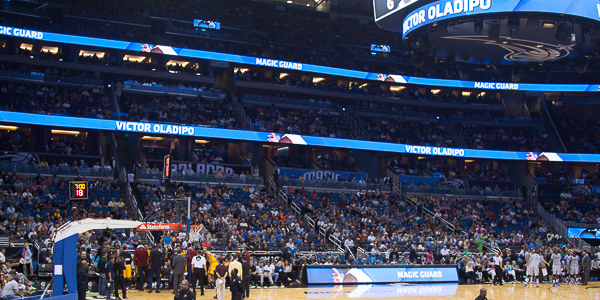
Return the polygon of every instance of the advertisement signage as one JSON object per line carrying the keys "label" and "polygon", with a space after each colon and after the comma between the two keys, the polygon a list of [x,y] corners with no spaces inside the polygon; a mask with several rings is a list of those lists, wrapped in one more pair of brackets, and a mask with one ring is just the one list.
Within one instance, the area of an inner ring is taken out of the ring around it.
{"label": "advertisement signage", "polygon": [[367,181],[367,174],[360,172],[347,172],[324,170],[315,170],[301,169],[279,168],[280,176],[282,177],[287,176],[288,179],[299,179],[301,175],[306,180],[314,181],[315,180],[321,181],[322,180],[333,181],[337,182],[340,178],[342,180],[349,179],[353,176],[355,177],[357,182],[361,180]]}
{"label": "advertisement signage", "polygon": [[[178,129],[172,129],[170,135],[175,135],[260,142],[269,143],[287,143],[345,149],[353,149],[385,152],[455,157],[513,160],[548,161],[563,162],[600,162],[600,154],[555,153],[551,152],[524,152],[452,148],[412,145],[356,140],[297,135],[283,135],[271,133],[195,126],[185,126],[138,122],[125,122],[110,120],[35,114],[4,111],[0,111],[0,122],[74,128],[111,131],[118,131],[163,134],[169,134],[162,130],[165,126]],[[118,123],[132,123],[132,126],[123,126]]]}
{"label": "advertisement signage", "polygon": [[383,266],[379,267],[367,266],[327,267],[323,266],[307,266],[307,278],[309,284],[366,284],[389,283],[426,283],[458,282],[458,275],[456,266],[449,265],[411,266],[399,265],[397,266]]}
{"label": "advertisement signage", "polygon": [[448,19],[482,14],[520,12],[539,13],[547,13],[568,15],[582,17],[600,21],[600,3],[596,0],[439,0],[431,3],[414,10],[405,17],[402,23],[402,28],[403,38],[409,33],[414,30],[425,25]]}
{"label": "advertisement signage", "polygon": [[182,224],[180,223],[145,223],[140,225],[139,225],[136,230],[141,231],[169,231],[173,230],[174,231],[178,231],[182,230]]}
{"label": "advertisement signage", "polygon": [[[171,46],[113,40],[44,32],[23,29],[4,26],[0,26],[0,35],[12,36],[33,39],[43,41],[88,46],[161,54],[226,62],[308,72],[356,79],[393,82],[403,84],[410,84],[428,86],[479,89],[512,90],[546,92],[600,92],[600,85],[578,84],[559,84],[495,83],[440,79],[424,78],[392,74],[374,73],[308,64],[290,61],[246,56],[173,47]],[[169,127],[165,125],[161,129],[167,133]],[[586,3],[592,0],[581,0]],[[132,126],[129,124],[121,124],[125,126]],[[151,129],[156,132],[156,127]],[[171,131],[176,129],[170,127]]]}
{"label": "advertisement signage", "polygon": [[181,162],[171,163],[171,168],[172,172],[176,173],[180,173],[186,170],[190,170],[197,174],[215,174],[216,171],[221,171],[228,175],[240,174],[243,172],[250,174],[252,170],[251,166],[245,165],[228,165],[208,163],[195,163]]}

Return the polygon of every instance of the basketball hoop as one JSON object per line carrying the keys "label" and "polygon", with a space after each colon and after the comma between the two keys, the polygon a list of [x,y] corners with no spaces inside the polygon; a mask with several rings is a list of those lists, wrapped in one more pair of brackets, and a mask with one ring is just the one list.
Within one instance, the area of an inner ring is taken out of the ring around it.
{"label": "basketball hoop", "polygon": [[190,229],[189,236],[190,242],[198,242],[199,240],[199,235],[202,230],[203,230],[204,226],[200,225],[192,225]]}

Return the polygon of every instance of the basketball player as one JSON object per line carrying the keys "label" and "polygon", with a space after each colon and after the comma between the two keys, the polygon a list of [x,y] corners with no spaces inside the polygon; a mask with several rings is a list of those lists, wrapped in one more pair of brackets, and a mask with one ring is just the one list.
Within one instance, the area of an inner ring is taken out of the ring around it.
{"label": "basketball player", "polygon": [[208,274],[208,281],[210,286],[212,287],[216,286],[214,284],[214,275],[215,269],[217,265],[217,260],[216,256],[212,253],[205,249],[204,248],[204,253],[206,261]]}
{"label": "basketball player", "polygon": [[541,255],[537,254],[535,249],[532,249],[526,263],[527,267],[527,275],[525,287],[527,287],[528,284],[530,280],[533,282],[531,278],[533,277],[536,278],[537,287],[539,288],[539,278],[540,272],[539,268],[540,262],[544,262],[547,265],[549,265],[542,257]]}
{"label": "basketball player", "polygon": [[552,272],[553,287],[557,286],[561,286],[559,284],[559,280],[562,270],[562,256],[560,253],[558,248],[554,248],[554,252],[551,256],[552,266]]}
{"label": "basketball player", "polygon": [[571,282],[571,284],[578,284],[579,266],[579,258],[577,254],[576,254],[572,251],[570,251],[570,256],[567,261],[568,261],[568,272]]}

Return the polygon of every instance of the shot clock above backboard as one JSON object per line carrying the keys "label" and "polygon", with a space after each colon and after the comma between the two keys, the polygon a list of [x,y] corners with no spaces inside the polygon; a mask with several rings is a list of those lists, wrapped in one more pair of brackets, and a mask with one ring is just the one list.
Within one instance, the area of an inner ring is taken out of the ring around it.
{"label": "shot clock above backboard", "polygon": [[69,192],[70,200],[87,200],[89,195],[89,186],[88,181],[70,181],[69,184]]}

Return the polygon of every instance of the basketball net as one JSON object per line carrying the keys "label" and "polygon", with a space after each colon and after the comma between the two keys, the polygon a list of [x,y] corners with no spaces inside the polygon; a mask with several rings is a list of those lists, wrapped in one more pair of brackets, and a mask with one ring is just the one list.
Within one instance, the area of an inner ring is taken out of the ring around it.
{"label": "basketball net", "polygon": [[192,225],[190,231],[189,236],[190,242],[198,242],[199,240],[199,235],[203,228],[203,226],[199,225]]}

